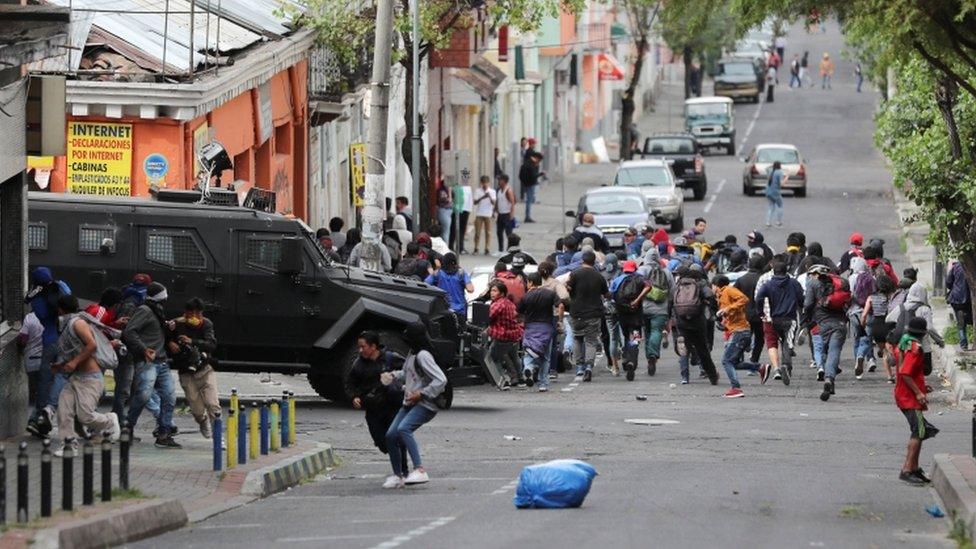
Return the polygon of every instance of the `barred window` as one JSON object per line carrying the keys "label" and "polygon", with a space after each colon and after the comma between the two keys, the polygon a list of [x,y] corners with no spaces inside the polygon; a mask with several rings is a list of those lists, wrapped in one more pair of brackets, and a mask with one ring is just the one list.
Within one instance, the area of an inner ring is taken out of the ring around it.
{"label": "barred window", "polygon": [[89,226],[83,225],[79,227],[79,240],[78,249],[79,253],[94,254],[100,253],[102,244],[107,240],[111,241],[109,253],[115,253],[115,228],[107,226]]}
{"label": "barred window", "polygon": [[40,222],[33,222],[28,224],[27,237],[29,251],[46,251],[48,248],[48,228],[46,223]]}
{"label": "barred window", "polygon": [[146,260],[179,269],[206,269],[206,259],[204,254],[191,233],[187,231],[155,231],[147,234],[146,249]]}
{"label": "barred window", "polygon": [[271,238],[248,237],[246,241],[246,247],[245,260],[248,265],[255,267],[272,271],[277,271],[281,258],[281,241],[279,237]]}

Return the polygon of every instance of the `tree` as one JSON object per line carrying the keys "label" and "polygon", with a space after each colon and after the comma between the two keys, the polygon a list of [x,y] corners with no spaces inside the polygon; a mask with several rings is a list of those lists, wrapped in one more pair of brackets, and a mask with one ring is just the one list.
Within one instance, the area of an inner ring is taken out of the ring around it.
{"label": "tree", "polygon": [[632,139],[634,135],[631,129],[636,106],[635,97],[643,68],[644,60],[650,41],[650,36],[661,5],[660,0],[616,0],[616,4],[625,14],[630,34],[634,43],[633,60],[628,83],[621,96],[620,146],[620,158],[629,160],[632,156]]}
{"label": "tree", "polygon": [[[346,0],[307,0],[303,9],[292,3],[282,3],[280,10],[291,16],[296,24],[312,28],[316,31],[318,45],[333,52],[344,69],[352,69],[370,58],[375,9],[372,4],[360,11],[355,11]],[[470,4],[448,0],[417,0],[420,12],[420,50],[421,64],[428,58],[432,50],[446,47],[453,33],[458,29],[466,28],[473,21]],[[493,29],[505,24],[517,31],[530,32],[537,30],[545,18],[558,16],[561,10],[578,15],[585,6],[585,0],[498,0],[488,5],[488,14]],[[396,0],[395,8],[393,60],[403,67],[406,76],[404,120],[407,128],[412,127],[412,84],[415,76],[409,53],[412,49],[410,10],[410,0]],[[421,203],[414,205],[414,218],[425,228],[429,218],[424,208],[430,188],[429,167],[426,155],[421,154],[419,175]],[[412,150],[409,139],[402,142],[401,154],[407,166],[412,167]],[[427,121],[421,113],[419,133],[423,134]]]}
{"label": "tree", "polygon": [[[720,56],[723,49],[730,48],[743,31],[726,3],[703,0],[675,0],[666,3],[661,15],[660,24],[662,37],[672,50],[682,52],[685,74],[685,98],[691,97],[694,84],[701,85],[701,75],[704,68]],[[692,65],[697,55],[701,68],[696,78]]]}

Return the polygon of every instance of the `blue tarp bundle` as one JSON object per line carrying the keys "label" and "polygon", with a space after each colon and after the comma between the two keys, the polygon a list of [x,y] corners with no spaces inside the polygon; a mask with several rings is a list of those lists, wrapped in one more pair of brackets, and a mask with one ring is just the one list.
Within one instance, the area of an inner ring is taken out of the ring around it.
{"label": "blue tarp bundle", "polygon": [[513,501],[517,508],[559,508],[578,507],[582,504],[590,489],[593,479],[597,474],[596,470],[588,463],[578,460],[557,460],[525,467],[520,474],[518,486]]}

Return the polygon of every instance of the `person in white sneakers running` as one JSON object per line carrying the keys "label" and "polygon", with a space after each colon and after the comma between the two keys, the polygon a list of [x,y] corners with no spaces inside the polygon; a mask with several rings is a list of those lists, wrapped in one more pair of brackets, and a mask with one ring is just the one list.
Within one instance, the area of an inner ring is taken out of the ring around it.
{"label": "person in white sneakers running", "polygon": [[[437,399],[446,388],[447,378],[432,356],[432,345],[424,325],[417,322],[408,325],[403,334],[404,341],[411,348],[402,370],[394,372],[385,372],[381,374],[381,383],[388,385],[396,380],[403,382],[404,394],[403,405],[395,417],[386,435],[386,443],[394,475],[383,484],[383,488],[403,488],[405,484],[417,484],[429,482],[429,477],[422,464],[419,448],[413,434],[420,427],[434,418],[438,410]],[[406,447],[415,468],[408,476],[404,468],[400,444]]]}

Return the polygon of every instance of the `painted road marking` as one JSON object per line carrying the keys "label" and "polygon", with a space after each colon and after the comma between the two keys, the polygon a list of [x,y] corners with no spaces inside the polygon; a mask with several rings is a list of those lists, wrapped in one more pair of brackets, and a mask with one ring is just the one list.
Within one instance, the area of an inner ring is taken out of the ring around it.
{"label": "painted road marking", "polygon": [[516,479],[502,487],[492,492],[491,495],[498,495],[503,494],[509,491],[514,489],[518,483],[518,479]]}
{"label": "painted road marking", "polygon": [[742,141],[739,146],[740,152],[748,140],[753,130],[760,113],[765,102],[766,101],[761,101],[758,105],[743,137]]}
{"label": "painted road marking", "polygon": [[671,425],[678,424],[680,421],[665,419],[625,419],[624,422],[630,424],[641,425],[654,426]]}
{"label": "painted road marking", "polygon": [[391,534],[351,534],[347,535],[330,535],[307,537],[278,538],[275,542],[284,543],[304,543],[322,541],[353,539],[361,539],[383,537],[390,535]]}
{"label": "painted road marking", "polygon": [[722,179],[719,183],[714,194],[712,194],[709,200],[703,208],[703,213],[708,213],[715,203],[719,193],[722,191],[726,182],[726,179]]}
{"label": "painted road marking", "polygon": [[415,538],[423,535],[433,530],[443,526],[456,519],[453,515],[448,517],[441,517],[427,524],[374,546],[372,549],[392,549],[410,541]]}

